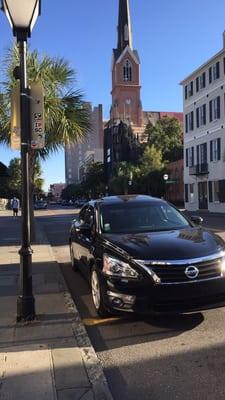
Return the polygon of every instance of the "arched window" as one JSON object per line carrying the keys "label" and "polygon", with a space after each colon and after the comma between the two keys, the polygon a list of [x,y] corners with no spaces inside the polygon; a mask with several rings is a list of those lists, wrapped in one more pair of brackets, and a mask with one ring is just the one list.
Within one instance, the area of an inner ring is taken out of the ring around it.
{"label": "arched window", "polygon": [[123,77],[124,81],[132,81],[132,66],[129,60],[126,60],[123,67]]}

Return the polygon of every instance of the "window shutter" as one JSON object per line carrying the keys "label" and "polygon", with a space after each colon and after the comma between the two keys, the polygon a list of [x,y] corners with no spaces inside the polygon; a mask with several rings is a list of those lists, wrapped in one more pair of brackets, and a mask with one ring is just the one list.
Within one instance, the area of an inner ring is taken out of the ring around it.
{"label": "window shutter", "polygon": [[225,201],[225,180],[219,180],[219,201],[224,203]]}
{"label": "window shutter", "polygon": [[207,163],[207,143],[204,143],[203,146],[203,163]]}
{"label": "window shutter", "polygon": [[188,202],[188,184],[185,184],[185,202]]}
{"label": "window shutter", "polygon": [[212,196],[212,181],[210,181],[208,182],[209,192],[209,202],[212,202],[213,201]]}
{"label": "window shutter", "polygon": [[210,67],[209,70],[209,83],[213,82],[212,81],[212,67]]}
{"label": "window shutter", "polygon": [[206,78],[205,80],[206,76],[205,71],[202,76],[203,84],[203,88],[205,88],[206,82]]}
{"label": "window shutter", "polygon": [[199,164],[199,155],[200,147],[201,146],[197,145],[197,164]]}
{"label": "window shutter", "polygon": [[185,132],[188,133],[188,116],[186,113],[185,118]]}
{"label": "window shutter", "polygon": [[199,77],[197,77],[196,80],[196,92],[200,91],[199,90]]}
{"label": "window shutter", "polygon": [[210,123],[212,120],[212,99],[209,103],[210,115]]}
{"label": "window shutter", "polygon": [[188,167],[188,160],[189,162],[188,157],[188,149],[186,149],[186,167]]}
{"label": "window shutter", "polygon": [[194,113],[192,110],[191,115],[191,130],[195,129],[194,128]]}
{"label": "window shutter", "polygon": [[220,116],[220,96],[218,96],[217,99],[217,117],[219,120]]}
{"label": "window shutter", "polygon": [[206,104],[204,104],[203,107],[203,122],[205,126],[206,123]]}
{"label": "window shutter", "polygon": [[220,76],[220,64],[218,61],[216,64],[216,76],[218,80]]}
{"label": "window shutter", "polygon": [[187,99],[187,84],[185,87],[185,99]]}
{"label": "window shutter", "polygon": [[219,138],[218,137],[217,142],[218,155],[217,159],[220,160],[221,158],[221,139]]}
{"label": "window shutter", "polygon": [[196,111],[196,120],[197,128],[199,128],[199,108],[197,108]]}
{"label": "window shutter", "polygon": [[193,81],[191,81],[191,97],[193,94]]}
{"label": "window shutter", "polygon": [[214,142],[210,141],[210,161],[213,161],[213,143]]}

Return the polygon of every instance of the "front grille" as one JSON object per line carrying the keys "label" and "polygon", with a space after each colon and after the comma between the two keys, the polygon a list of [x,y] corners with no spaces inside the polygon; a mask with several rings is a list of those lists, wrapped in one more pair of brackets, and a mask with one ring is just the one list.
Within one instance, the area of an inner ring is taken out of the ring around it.
{"label": "front grille", "polygon": [[190,263],[184,264],[168,265],[157,263],[157,264],[145,262],[145,266],[150,268],[160,279],[162,283],[171,283],[190,282],[208,279],[219,278],[222,274],[221,270],[222,266],[222,257],[215,259],[191,264],[198,268],[199,272],[198,276],[193,279],[188,278],[185,273],[186,268],[191,265]]}

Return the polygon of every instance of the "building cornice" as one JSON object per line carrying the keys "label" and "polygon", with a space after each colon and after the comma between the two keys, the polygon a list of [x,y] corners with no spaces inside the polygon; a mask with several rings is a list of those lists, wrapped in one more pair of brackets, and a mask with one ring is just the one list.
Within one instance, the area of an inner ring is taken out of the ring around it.
{"label": "building cornice", "polygon": [[178,84],[183,85],[185,84],[192,79],[193,79],[193,77],[199,73],[208,66],[219,57],[224,54],[225,56],[225,48],[224,48],[221,50],[213,56],[211,58],[196,69],[189,75],[185,78]]}

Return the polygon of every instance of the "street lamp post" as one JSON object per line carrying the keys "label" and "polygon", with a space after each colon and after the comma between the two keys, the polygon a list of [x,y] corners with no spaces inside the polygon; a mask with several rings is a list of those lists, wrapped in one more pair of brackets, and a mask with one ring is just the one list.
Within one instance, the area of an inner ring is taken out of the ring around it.
{"label": "street lamp post", "polygon": [[32,252],[30,240],[30,218],[29,195],[29,159],[30,135],[30,110],[29,91],[27,81],[27,67],[26,63],[27,57],[27,38],[31,36],[31,32],[37,18],[40,14],[40,6],[41,0],[2,0],[2,9],[5,13],[9,21],[13,31],[13,35],[17,38],[17,42],[19,50],[20,60],[20,103],[21,125],[21,161],[22,183],[22,238],[21,249],[19,250],[20,258],[20,286],[19,295],[17,301],[17,321],[26,321],[35,319],[35,301],[32,289]]}
{"label": "street lamp post", "polygon": [[167,200],[167,185],[169,177],[168,174],[164,174],[163,177],[165,184],[165,200]]}

